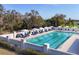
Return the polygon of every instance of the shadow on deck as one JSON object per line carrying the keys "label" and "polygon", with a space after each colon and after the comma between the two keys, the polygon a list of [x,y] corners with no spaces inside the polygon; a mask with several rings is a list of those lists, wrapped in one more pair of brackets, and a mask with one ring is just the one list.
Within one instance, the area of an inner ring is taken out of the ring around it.
{"label": "shadow on deck", "polygon": [[79,56],[79,39],[76,39],[75,41],[68,50],[68,52],[75,53],[73,54],[78,54]]}

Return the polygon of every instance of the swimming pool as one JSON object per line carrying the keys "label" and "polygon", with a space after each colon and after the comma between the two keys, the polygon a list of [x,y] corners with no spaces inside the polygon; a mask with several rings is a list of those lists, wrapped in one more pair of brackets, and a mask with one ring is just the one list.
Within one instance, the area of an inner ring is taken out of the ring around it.
{"label": "swimming pool", "polygon": [[49,43],[51,48],[55,48],[56,49],[57,48],[67,40],[73,33],[60,32],[53,32],[43,35],[33,38],[27,40],[27,42],[31,43],[41,46],[45,45],[43,44],[45,43]]}

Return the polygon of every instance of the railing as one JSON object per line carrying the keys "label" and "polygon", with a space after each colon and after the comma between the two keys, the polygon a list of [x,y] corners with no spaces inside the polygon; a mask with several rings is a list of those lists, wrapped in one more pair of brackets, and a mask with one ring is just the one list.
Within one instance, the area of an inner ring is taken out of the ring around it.
{"label": "railing", "polygon": [[43,50],[43,46],[39,46],[34,44],[28,43],[24,43],[22,48],[27,49],[25,48],[29,48],[40,51],[42,52]]}
{"label": "railing", "polygon": [[45,45],[43,46],[38,46],[34,44],[29,43],[25,43],[24,47],[25,49],[28,48],[32,48],[32,49],[40,51],[50,55],[74,55],[72,53],[64,52],[51,48],[47,48],[49,47]]}

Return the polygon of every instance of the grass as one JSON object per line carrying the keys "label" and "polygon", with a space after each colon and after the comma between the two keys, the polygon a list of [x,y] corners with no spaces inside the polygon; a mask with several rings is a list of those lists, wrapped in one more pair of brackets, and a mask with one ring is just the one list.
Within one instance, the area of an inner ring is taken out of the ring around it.
{"label": "grass", "polygon": [[18,54],[29,55],[48,55],[39,51],[34,50],[30,48],[26,48],[28,49],[25,49],[19,52],[21,53]]}
{"label": "grass", "polygon": [[12,46],[9,46],[11,45],[6,42],[1,40],[0,41],[0,55],[16,55],[16,51],[15,53],[14,50]]}
{"label": "grass", "polygon": [[3,48],[0,48],[0,55],[16,55],[16,53]]}

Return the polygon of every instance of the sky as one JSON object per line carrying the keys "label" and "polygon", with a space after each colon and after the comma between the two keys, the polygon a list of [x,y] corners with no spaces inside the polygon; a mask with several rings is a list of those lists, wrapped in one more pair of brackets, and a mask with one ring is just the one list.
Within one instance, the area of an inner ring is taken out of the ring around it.
{"label": "sky", "polygon": [[7,10],[15,10],[23,14],[27,12],[31,12],[29,11],[34,10],[38,11],[41,16],[45,19],[47,19],[52,17],[56,14],[65,14],[66,16],[66,18],[70,18],[74,19],[79,20],[79,4],[3,4],[4,8]]}

